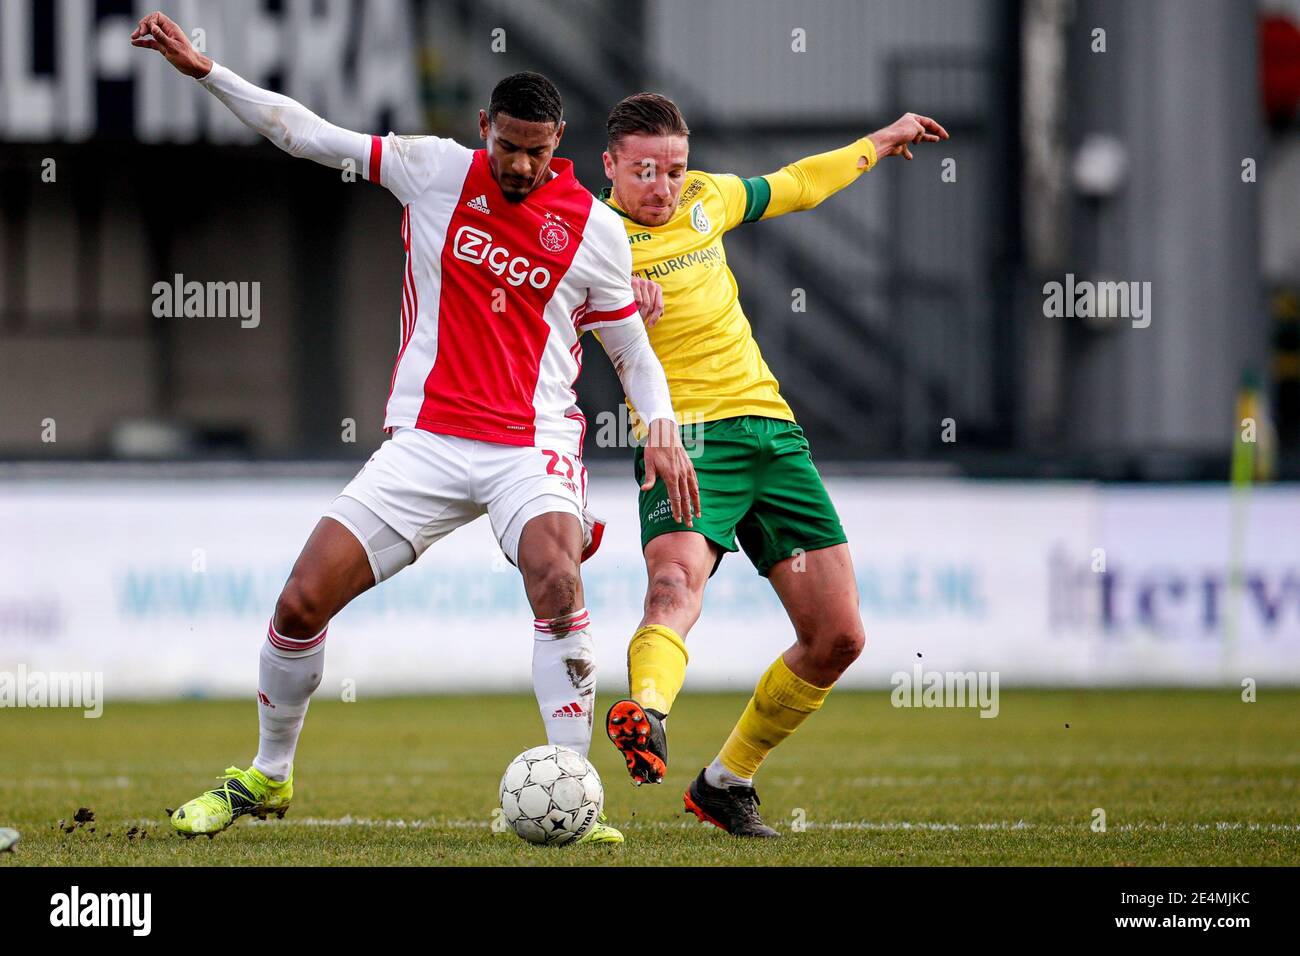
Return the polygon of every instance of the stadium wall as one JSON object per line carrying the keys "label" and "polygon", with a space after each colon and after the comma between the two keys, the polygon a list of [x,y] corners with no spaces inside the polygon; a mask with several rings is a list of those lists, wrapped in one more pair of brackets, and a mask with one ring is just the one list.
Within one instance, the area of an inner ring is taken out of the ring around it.
{"label": "stadium wall", "polygon": [[[852,541],[869,647],[843,683],[884,687],[899,670],[998,671],[1002,685],[1213,685],[1300,684],[1300,486],[1273,486],[1235,494],[1225,487],[903,481],[832,477],[829,482]],[[0,487],[0,521],[12,546],[0,550],[0,671],[102,671],[105,698],[251,694],[267,619],[296,552],[339,485],[334,479],[9,481]],[[322,694],[337,694],[349,680],[357,695],[520,688],[528,686],[531,630],[518,576],[497,550],[486,521],[477,521],[435,546],[412,568],[359,599],[333,622]],[[703,618],[692,635],[688,689],[745,689],[790,639],[789,626],[773,594],[742,556],[726,558],[708,590]],[[594,619],[605,694],[624,688],[624,643],[639,619],[644,582],[631,477],[594,477],[592,508],[611,522],[601,550],[584,568],[587,602]]]}

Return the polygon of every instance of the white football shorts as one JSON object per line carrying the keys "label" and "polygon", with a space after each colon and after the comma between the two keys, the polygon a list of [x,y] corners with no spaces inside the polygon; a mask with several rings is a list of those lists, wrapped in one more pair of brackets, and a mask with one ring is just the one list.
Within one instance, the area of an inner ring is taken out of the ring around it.
{"label": "white football shorts", "polygon": [[[578,456],[536,447],[511,446],[436,433],[412,427],[398,427],[338,496],[360,503],[411,545],[416,560],[433,542],[486,513],[500,547],[510,562],[517,564],[520,537],[527,521],[547,512],[574,514],[584,529],[583,561],[597,550],[605,524],[586,510],[587,471]],[[386,558],[374,552],[374,543],[383,539],[358,516],[355,507],[337,500],[325,514],[342,522],[365,546],[378,583],[398,571],[391,550]]]}

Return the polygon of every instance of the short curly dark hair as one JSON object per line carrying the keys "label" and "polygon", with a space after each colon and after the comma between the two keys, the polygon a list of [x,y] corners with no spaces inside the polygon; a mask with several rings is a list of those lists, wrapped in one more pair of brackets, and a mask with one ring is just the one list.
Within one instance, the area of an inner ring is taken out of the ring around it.
{"label": "short curly dark hair", "polygon": [[499,112],[520,120],[538,122],[551,122],[557,125],[561,122],[563,113],[561,97],[553,83],[542,74],[530,71],[524,71],[504,77],[493,89],[488,110],[489,121],[494,121]]}

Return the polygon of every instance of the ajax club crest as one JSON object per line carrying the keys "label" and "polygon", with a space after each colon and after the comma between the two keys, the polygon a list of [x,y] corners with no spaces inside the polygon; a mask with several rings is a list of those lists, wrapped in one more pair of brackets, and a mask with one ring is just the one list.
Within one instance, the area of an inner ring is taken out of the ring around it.
{"label": "ajax club crest", "polygon": [[558,253],[564,250],[569,242],[569,235],[562,221],[551,213],[546,213],[546,222],[542,225],[539,235],[539,240],[542,247],[549,252]]}

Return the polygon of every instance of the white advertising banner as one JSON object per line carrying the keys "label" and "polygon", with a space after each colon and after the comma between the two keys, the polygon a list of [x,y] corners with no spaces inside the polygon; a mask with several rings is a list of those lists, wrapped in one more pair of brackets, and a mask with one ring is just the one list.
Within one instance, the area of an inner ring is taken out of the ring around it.
{"label": "white advertising banner", "polygon": [[[1238,499],[1225,487],[1120,487],[1095,485],[836,479],[828,481],[851,541],[869,646],[843,684],[884,687],[898,670],[999,671],[1001,685],[1221,684],[1300,682],[1300,487],[1264,488]],[[342,482],[261,479],[234,481],[9,482],[0,486],[0,672],[102,672],[105,697],[252,694],[259,650],[277,594],[301,545]],[[358,694],[528,687],[533,619],[517,573],[498,552],[485,517],[441,541],[411,567],[354,602],[331,625],[322,693],[352,680]],[[702,619],[690,636],[689,689],[746,689],[794,636],[777,599],[741,553],[727,557],[708,587]],[[591,507],[610,521],[602,548],[583,568],[587,605],[592,613],[604,696],[625,689],[625,642],[639,622],[645,582],[632,480],[594,478]]]}

